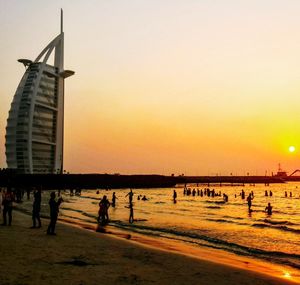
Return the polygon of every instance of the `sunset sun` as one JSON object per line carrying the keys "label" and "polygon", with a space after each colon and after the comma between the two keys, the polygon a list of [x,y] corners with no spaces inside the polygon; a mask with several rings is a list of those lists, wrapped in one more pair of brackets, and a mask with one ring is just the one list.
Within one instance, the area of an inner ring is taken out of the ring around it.
{"label": "sunset sun", "polygon": [[289,148],[289,152],[293,153],[295,151],[295,147],[294,146],[290,146]]}

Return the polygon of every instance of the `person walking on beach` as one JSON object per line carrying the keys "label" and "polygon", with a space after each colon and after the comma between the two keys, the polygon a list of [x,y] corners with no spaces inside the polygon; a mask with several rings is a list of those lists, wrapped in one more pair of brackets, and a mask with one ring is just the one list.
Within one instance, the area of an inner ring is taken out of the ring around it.
{"label": "person walking on beach", "polygon": [[47,234],[50,235],[56,235],[55,230],[55,228],[58,216],[59,211],[59,207],[63,200],[62,198],[59,198],[57,202],[55,199],[56,195],[55,196],[55,192],[51,192],[50,197],[49,203],[50,209],[50,222],[47,230]]}
{"label": "person walking on beach", "polygon": [[110,205],[110,202],[108,200],[106,195],[105,194],[99,203],[99,211],[98,222],[101,222],[102,225],[104,225],[108,223],[109,219],[108,213],[108,209]]}
{"label": "person walking on beach", "polygon": [[33,224],[31,228],[36,228],[36,220],[38,223],[38,228],[41,228],[40,210],[41,206],[41,189],[38,189],[38,190],[34,192],[34,197],[32,213],[32,218]]}
{"label": "person walking on beach", "polygon": [[132,189],[130,189],[130,191],[125,197],[129,196],[129,205],[132,204],[134,192],[133,194]]}
{"label": "person walking on beach", "polygon": [[6,191],[3,196],[3,202],[2,200],[3,210],[3,223],[2,225],[6,226],[7,224],[7,214],[8,216],[8,225],[11,226],[12,220],[12,215],[13,203],[15,200],[15,198],[10,186],[8,186]]}

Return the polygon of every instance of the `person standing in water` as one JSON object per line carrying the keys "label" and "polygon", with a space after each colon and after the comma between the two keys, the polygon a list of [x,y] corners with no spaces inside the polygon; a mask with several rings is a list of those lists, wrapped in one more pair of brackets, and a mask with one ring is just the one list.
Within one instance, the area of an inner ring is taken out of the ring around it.
{"label": "person standing in water", "polygon": [[134,192],[133,194],[132,189],[130,189],[130,191],[125,197],[129,196],[129,205],[132,204]]}
{"label": "person standing in water", "polygon": [[55,230],[55,228],[58,216],[59,211],[59,207],[63,200],[62,198],[59,198],[57,202],[55,199],[56,195],[55,196],[55,192],[51,192],[50,197],[49,203],[50,209],[50,222],[47,230],[47,234],[50,235],[56,235]]}
{"label": "person standing in water", "polygon": [[176,203],[177,195],[177,194],[176,190],[173,190],[173,199],[174,205]]}
{"label": "person standing in water", "polygon": [[253,199],[251,194],[249,194],[248,198],[247,196],[248,210],[250,214],[252,212],[251,208],[252,204],[252,199]]}
{"label": "person standing in water", "polygon": [[117,198],[115,194],[115,192],[113,192],[112,199],[112,204],[111,204],[114,209],[116,201]]}
{"label": "person standing in water", "polygon": [[99,214],[98,221],[103,225],[107,224],[109,220],[108,211],[109,206],[110,208],[110,202],[108,200],[106,195],[105,194],[99,203]]}
{"label": "person standing in water", "polygon": [[267,207],[265,208],[265,212],[266,211],[268,215],[272,215],[272,207],[270,202],[269,202]]}
{"label": "person standing in water", "polygon": [[240,194],[242,199],[245,199],[245,193],[243,189],[242,188],[241,194]]}
{"label": "person standing in water", "polygon": [[133,223],[134,219],[134,216],[133,205],[131,202],[129,205],[130,212],[129,219],[129,223]]}

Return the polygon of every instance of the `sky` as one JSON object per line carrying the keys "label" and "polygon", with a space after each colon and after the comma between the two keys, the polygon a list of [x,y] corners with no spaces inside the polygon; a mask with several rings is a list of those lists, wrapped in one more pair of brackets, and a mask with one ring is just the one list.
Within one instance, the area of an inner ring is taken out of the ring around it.
{"label": "sky", "polygon": [[[9,108],[18,84],[24,72],[24,67],[16,60],[20,58],[35,59],[42,50],[60,31],[60,8],[64,9],[65,55],[65,68],[77,72],[65,81],[65,121],[64,168],[71,173],[171,174],[200,175],[262,175],[276,173],[279,162],[283,169],[291,173],[300,166],[300,1],[296,0],[225,0],[71,0],[67,1],[13,0],[0,0],[0,79],[0,167],[6,167],[5,152],[5,129]],[[289,146],[295,146],[295,152],[289,152]]]}

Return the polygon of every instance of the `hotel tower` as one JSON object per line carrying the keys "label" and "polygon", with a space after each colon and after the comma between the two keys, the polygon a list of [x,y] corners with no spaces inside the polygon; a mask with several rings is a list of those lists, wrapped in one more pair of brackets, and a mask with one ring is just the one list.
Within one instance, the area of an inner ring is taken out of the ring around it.
{"label": "hotel tower", "polygon": [[[6,159],[8,168],[13,169],[20,173],[32,174],[37,173],[63,173],[63,150],[64,128],[64,79],[74,74],[74,72],[69,70],[64,70],[64,44],[63,21],[63,13],[61,10],[61,33],[49,43],[42,51],[34,61],[26,59],[17,60],[24,65],[26,70],[18,86],[12,102],[7,121],[6,132]],[[50,56],[55,59],[53,65],[47,64]]]}

